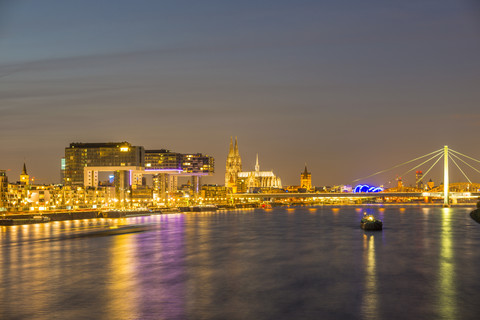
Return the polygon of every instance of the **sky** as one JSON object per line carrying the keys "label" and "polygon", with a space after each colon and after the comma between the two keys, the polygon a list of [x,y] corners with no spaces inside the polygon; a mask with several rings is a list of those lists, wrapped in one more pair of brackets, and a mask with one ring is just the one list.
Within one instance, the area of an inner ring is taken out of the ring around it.
{"label": "sky", "polygon": [[[223,184],[230,137],[237,136],[244,170],[253,170],[258,152],[261,170],[273,170],[285,185],[297,185],[306,162],[315,186],[351,184],[353,180],[447,146],[479,159],[480,97],[480,0],[330,0],[199,1],[167,0],[81,0],[0,0],[0,169],[8,170],[9,181],[16,181],[25,161],[29,172],[40,183],[59,182],[60,160],[68,143],[124,141],[150,149],[164,148],[183,153],[198,152],[215,157],[216,174],[203,182]],[[375,177],[363,182],[383,184],[404,172],[403,167],[384,177]],[[440,169],[430,175],[436,182],[442,179]],[[480,174],[470,170],[470,178],[480,182]],[[465,180],[452,170],[452,180]]]}

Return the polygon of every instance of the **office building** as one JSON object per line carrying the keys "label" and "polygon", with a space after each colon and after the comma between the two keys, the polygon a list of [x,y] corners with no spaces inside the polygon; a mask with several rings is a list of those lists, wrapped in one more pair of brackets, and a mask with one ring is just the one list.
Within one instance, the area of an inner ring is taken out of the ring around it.
{"label": "office building", "polygon": [[64,184],[68,186],[98,186],[98,171],[111,171],[116,172],[123,177],[126,171],[138,169],[144,165],[144,148],[140,146],[133,146],[127,142],[118,142],[116,143],[71,143],[69,147],[65,148],[65,180]]}

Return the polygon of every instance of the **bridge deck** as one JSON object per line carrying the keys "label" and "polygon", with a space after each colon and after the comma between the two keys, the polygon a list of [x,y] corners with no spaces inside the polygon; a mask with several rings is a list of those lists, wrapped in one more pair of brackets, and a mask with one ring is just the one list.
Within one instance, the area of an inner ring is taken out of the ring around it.
{"label": "bridge deck", "polygon": [[[443,198],[443,193],[439,192],[435,192],[431,193],[427,192],[422,193],[420,192],[380,192],[378,193],[239,193],[231,195],[235,198],[374,198],[397,197],[412,197],[410,198],[424,197]],[[456,198],[471,198],[480,197],[480,192],[473,193],[469,192],[452,192],[449,197]]]}

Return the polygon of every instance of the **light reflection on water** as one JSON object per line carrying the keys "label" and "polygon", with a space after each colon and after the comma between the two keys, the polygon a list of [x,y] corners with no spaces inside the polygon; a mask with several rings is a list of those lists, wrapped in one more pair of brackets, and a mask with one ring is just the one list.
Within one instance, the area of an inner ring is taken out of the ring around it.
{"label": "light reflection on water", "polygon": [[375,232],[366,232],[363,236],[364,241],[363,248],[364,252],[365,268],[365,292],[363,296],[362,310],[363,318],[366,319],[378,319],[379,303],[378,299],[379,299],[377,291],[378,281],[377,276],[375,256]]}
{"label": "light reflection on water", "polygon": [[[467,216],[472,208],[366,207],[275,208],[271,210],[237,210],[230,212],[178,214],[122,219],[101,219],[68,221],[24,226],[0,227],[0,319],[33,319],[243,319],[476,319],[480,307],[476,302],[480,286],[480,279],[477,275],[480,262],[480,226]],[[152,224],[154,228],[146,232],[104,237],[72,238],[68,236],[126,224]],[[373,214],[384,221],[384,230],[380,232],[366,232],[360,229],[359,222],[364,213]]]}
{"label": "light reflection on water", "polygon": [[439,302],[442,319],[454,319],[456,315],[456,305],[455,270],[454,252],[452,246],[452,223],[453,223],[451,215],[452,208],[443,208],[442,211],[441,242],[440,248],[439,271],[438,275],[439,281],[438,291],[439,293]]}

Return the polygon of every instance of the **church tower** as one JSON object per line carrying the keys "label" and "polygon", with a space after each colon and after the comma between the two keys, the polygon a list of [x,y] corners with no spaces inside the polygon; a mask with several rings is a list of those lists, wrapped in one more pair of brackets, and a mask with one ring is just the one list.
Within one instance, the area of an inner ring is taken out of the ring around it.
{"label": "church tower", "polygon": [[231,189],[234,194],[237,190],[237,174],[242,171],[241,162],[241,158],[239,154],[237,138],[236,136],[235,141],[235,145],[233,145],[233,138],[231,137],[229,152],[226,162],[225,185],[226,187]]}
{"label": "church tower", "polygon": [[20,183],[23,185],[29,185],[29,176],[26,169],[26,164],[24,163],[22,172],[20,176]]}
{"label": "church tower", "polygon": [[308,172],[306,164],[305,163],[305,167],[304,172],[301,173],[300,180],[301,180],[300,183],[301,188],[305,188],[305,189],[309,190],[312,188],[311,179],[311,174],[312,173]]}

